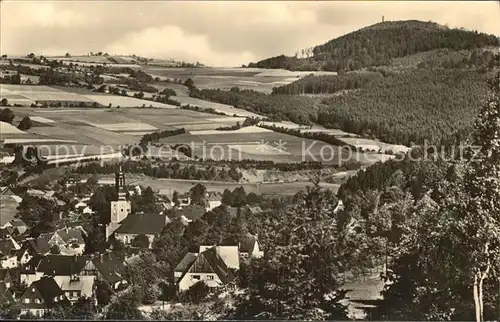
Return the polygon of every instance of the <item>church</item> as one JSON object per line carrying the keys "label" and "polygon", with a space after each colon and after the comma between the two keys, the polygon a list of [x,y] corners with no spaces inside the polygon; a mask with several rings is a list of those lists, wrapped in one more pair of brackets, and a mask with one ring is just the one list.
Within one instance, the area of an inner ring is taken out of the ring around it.
{"label": "church", "polygon": [[117,194],[117,200],[111,202],[111,211],[110,222],[106,227],[106,240],[113,234],[117,240],[121,240],[126,245],[130,245],[138,235],[145,235],[148,239],[150,248],[154,238],[160,234],[165,226],[170,223],[169,217],[163,214],[131,214],[131,202],[127,198],[125,183],[125,178],[121,165],[115,175],[115,186]]}
{"label": "church", "polygon": [[120,225],[120,224],[131,212],[131,202],[127,198],[125,187],[125,176],[120,165],[118,170],[115,175],[115,187],[117,195],[117,200],[111,202],[110,222],[106,228],[106,239],[108,239]]}

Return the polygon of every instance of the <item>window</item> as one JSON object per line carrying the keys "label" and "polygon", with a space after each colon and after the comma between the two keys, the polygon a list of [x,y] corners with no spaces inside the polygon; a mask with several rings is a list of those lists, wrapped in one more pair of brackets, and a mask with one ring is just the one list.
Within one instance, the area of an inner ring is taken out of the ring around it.
{"label": "window", "polygon": [[209,280],[214,280],[214,276],[212,275],[208,275],[207,278]]}
{"label": "window", "polygon": [[38,299],[35,299],[35,303],[40,304],[41,303],[40,299],[36,298]]}
{"label": "window", "polygon": [[24,301],[24,303],[29,304],[30,303],[30,299],[29,298],[25,298]]}
{"label": "window", "polygon": [[192,275],[192,279],[200,280],[198,279],[200,279],[200,275]]}

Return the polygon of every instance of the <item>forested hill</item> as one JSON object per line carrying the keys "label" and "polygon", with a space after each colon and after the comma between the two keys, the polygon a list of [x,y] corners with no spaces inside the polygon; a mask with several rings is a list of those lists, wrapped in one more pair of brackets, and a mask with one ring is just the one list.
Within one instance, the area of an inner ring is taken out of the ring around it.
{"label": "forested hill", "polygon": [[331,40],[313,48],[313,57],[305,58],[288,57],[283,55],[262,60],[256,63],[250,63],[247,67],[270,68],[282,68],[292,70],[313,70],[346,71],[355,70],[365,67],[385,65],[389,65],[393,59],[431,50],[446,48],[454,50],[471,49],[489,46],[498,46],[500,42],[496,36],[462,29],[452,29],[435,23],[412,20],[408,21],[390,21],[372,25]]}

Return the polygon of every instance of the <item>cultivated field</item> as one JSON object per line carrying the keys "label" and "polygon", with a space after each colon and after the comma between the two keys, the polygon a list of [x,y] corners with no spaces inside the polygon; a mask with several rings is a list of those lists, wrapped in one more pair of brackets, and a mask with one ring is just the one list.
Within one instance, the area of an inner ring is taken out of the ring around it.
{"label": "cultivated field", "polygon": [[228,90],[235,86],[244,89],[250,89],[266,93],[271,93],[273,87],[288,84],[300,78],[310,74],[336,74],[333,72],[300,72],[277,69],[273,70],[254,68],[165,68],[152,66],[145,67],[145,72],[163,77],[179,78],[184,79],[191,78],[199,89],[215,89]]}

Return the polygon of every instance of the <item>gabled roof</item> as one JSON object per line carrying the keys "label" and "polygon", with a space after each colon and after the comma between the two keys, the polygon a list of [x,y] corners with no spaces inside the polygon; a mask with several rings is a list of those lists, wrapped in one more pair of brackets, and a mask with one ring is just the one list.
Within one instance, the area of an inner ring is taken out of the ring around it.
{"label": "gabled roof", "polygon": [[179,263],[175,268],[174,272],[183,272],[188,269],[188,268],[194,261],[197,258],[198,254],[199,253],[194,253],[188,252]]}
{"label": "gabled roof", "polygon": [[[216,273],[222,282],[225,283],[228,281],[228,268],[220,256],[217,255],[215,248],[211,248],[199,254],[198,259],[204,258],[213,270],[214,273]],[[205,268],[207,267],[199,266],[189,272],[197,273],[196,272],[202,273],[206,273],[211,271]]]}
{"label": "gabled roof", "polygon": [[10,304],[15,302],[15,300],[12,294],[5,284],[6,283],[0,282],[0,306],[2,306]]}
{"label": "gabled roof", "polygon": [[12,226],[17,227],[23,226],[27,226],[27,224],[23,221],[21,219],[15,218],[17,219],[14,219],[10,222]]}
{"label": "gabled roof", "polygon": [[100,255],[92,259],[92,262],[101,275],[108,283],[113,284],[121,281],[124,279],[125,271],[125,267],[123,263],[116,254],[112,252],[108,252],[108,253]]}
{"label": "gabled roof", "polygon": [[189,205],[184,207],[176,212],[176,215],[180,217],[183,216],[187,218],[188,219],[193,221],[201,218],[206,211],[207,210],[203,207],[199,205]]}
{"label": "gabled roof", "polygon": [[41,272],[47,275],[69,276],[81,273],[89,260],[89,258],[85,256],[75,256],[55,255],[51,254],[43,258],[36,269],[37,272]]}
{"label": "gabled roof", "polygon": [[21,273],[30,274],[34,274],[37,267],[41,261],[43,257],[39,255],[35,255],[23,266],[21,268]]}
{"label": "gabled roof", "polygon": [[46,233],[48,234],[43,234],[38,237],[34,239],[29,239],[25,242],[30,245],[35,252],[39,254],[45,254],[49,252],[51,246],[49,245],[49,241],[53,235],[53,233]]}
{"label": "gabled roof", "polygon": [[157,235],[161,233],[163,229],[170,220],[166,215],[140,214],[133,214],[128,216],[120,223],[120,227],[114,233],[121,234],[136,234]]}
{"label": "gabled roof", "polygon": [[251,253],[253,250],[257,241],[257,238],[254,236],[250,234],[247,234],[247,235],[241,238],[240,241],[240,248],[239,246],[240,252],[247,253]]}
{"label": "gabled roof", "polygon": [[81,226],[76,226],[78,227],[64,228],[56,231],[57,234],[67,243],[71,243],[84,244],[85,242],[83,236],[86,233]]}
{"label": "gabled roof", "polygon": [[60,288],[65,292],[68,291],[79,291],[83,294],[92,294],[93,287],[95,282],[95,276],[90,275],[88,276],[80,276],[75,279],[72,279],[68,276],[62,279]]}
{"label": "gabled roof", "polygon": [[[64,304],[62,303],[70,304],[64,293],[58,285],[54,278],[50,277],[42,277],[41,279],[32,283],[28,288],[26,292],[30,292],[34,290],[38,291],[44,302],[42,305],[37,305],[43,308],[52,308],[56,304]],[[30,305],[24,305],[27,306],[33,306],[38,307],[34,302]],[[53,300],[57,297],[58,299],[57,303]],[[59,299],[62,297],[62,300]]]}
{"label": "gabled roof", "polygon": [[213,248],[218,256],[223,260],[226,266],[226,267],[234,269],[239,269],[239,251],[238,246],[206,246],[202,245],[200,246],[200,250],[199,252],[201,253],[208,249]]}
{"label": "gabled roof", "polygon": [[5,255],[3,256],[10,255],[11,255],[13,251],[15,251],[20,247],[16,247],[19,246],[13,239],[9,237],[9,238],[2,240],[0,240],[0,255]]}
{"label": "gabled roof", "polygon": [[2,268],[0,268],[0,282],[5,281],[5,280],[10,278],[10,274],[8,269]]}
{"label": "gabled roof", "polygon": [[[188,253],[183,259],[176,267],[175,271],[179,272],[182,268],[186,267],[182,275],[176,282],[182,280],[187,273],[199,273],[201,274],[214,273],[218,276],[222,283],[227,283],[232,277],[228,268],[224,261],[217,253],[215,247],[211,247],[198,254],[194,253]],[[192,260],[195,255],[196,257]]]}

